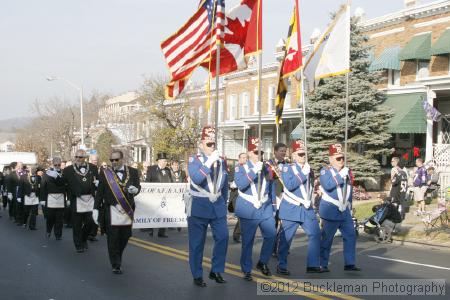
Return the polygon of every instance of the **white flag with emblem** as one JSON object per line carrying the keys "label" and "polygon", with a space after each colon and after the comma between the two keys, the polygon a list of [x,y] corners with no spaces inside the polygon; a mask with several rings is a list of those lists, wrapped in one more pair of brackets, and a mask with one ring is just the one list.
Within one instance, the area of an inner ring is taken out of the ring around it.
{"label": "white flag with emblem", "polygon": [[315,72],[315,79],[319,79],[332,76],[341,75],[350,72],[350,5],[345,5],[338,13],[335,18],[335,19],[328,29],[324,36],[324,45],[322,54]]}

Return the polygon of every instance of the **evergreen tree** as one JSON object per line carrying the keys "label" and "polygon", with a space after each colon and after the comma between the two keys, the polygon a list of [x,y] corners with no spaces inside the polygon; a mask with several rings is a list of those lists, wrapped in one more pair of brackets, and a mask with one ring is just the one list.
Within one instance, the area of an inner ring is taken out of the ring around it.
{"label": "evergreen tree", "polygon": [[106,129],[98,138],[97,142],[95,146],[96,151],[97,149],[98,159],[100,163],[105,162],[109,162],[110,155],[112,150],[112,145],[117,144],[117,139],[110,130]]}
{"label": "evergreen tree", "polygon": [[[382,105],[385,100],[385,94],[377,90],[376,86],[381,80],[380,72],[370,73],[368,69],[370,64],[369,57],[370,46],[367,45],[368,38],[362,34],[354,19],[351,23],[351,44],[350,63],[352,71],[349,75],[348,154],[348,165],[352,170],[357,181],[373,180],[382,174],[378,159],[380,155],[389,153],[388,142],[391,136],[387,131],[389,122],[392,116],[388,109]],[[307,96],[307,121],[309,160],[314,169],[318,170],[328,162],[328,148],[331,143],[341,142],[344,147],[345,127],[346,75],[323,79],[313,93]]]}

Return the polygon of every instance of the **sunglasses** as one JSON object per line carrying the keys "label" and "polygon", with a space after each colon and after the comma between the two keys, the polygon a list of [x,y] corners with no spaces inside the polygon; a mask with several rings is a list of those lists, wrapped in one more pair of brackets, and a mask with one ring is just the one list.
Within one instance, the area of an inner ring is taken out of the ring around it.
{"label": "sunglasses", "polygon": [[212,142],[210,143],[206,143],[206,145],[208,148],[215,147],[216,144]]}
{"label": "sunglasses", "polygon": [[344,157],[339,157],[335,158],[336,160],[337,161],[344,161]]}
{"label": "sunglasses", "polygon": [[86,158],[84,156],[75,156],[75,158],[79,159]]}
{"label": "sunglasses", "polygon": [[119,162],[120,160],[120,158],[116,159],[110,159],[110,162]]}
{"label": "sunglasses", "polygon": [[[252,152],[256,155],[258,155],[258,151],[256,150]],[[261,151],[261,155],[265,154],[264,153],[264,151]]]}
{"label": "sunglasses", "polygon": [[296,155],[300,157],[303,157],[307,154],[305,153],[296,153]]}
{"label": "sunglasses", "polygon": [[55,167],[60,167],[62,165],[60,164],[54,164]]}

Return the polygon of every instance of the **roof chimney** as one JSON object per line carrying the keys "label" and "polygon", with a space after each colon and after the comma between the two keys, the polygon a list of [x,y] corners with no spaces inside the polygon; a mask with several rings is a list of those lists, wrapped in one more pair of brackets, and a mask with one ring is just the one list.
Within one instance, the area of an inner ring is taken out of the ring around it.
{"label": "roof chimney", "polygon": [[420,0],[404,0],[405,6],[406,8],[410,8],[415,6],[419,4]]}

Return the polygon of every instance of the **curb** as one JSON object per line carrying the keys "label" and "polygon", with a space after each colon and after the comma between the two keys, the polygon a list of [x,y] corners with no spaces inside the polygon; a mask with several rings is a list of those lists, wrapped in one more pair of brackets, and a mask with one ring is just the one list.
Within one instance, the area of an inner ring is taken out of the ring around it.
{"label": "curb", "polygon": [[404,245],[418,247],[424,247],[424,246],[432,248],[438,248],[442,250],[450,251],[450,245],[446,245],[432,244],[424,242],[415,241],[411,240],[402,240],[393,238],[393,244],[400,245]]}

